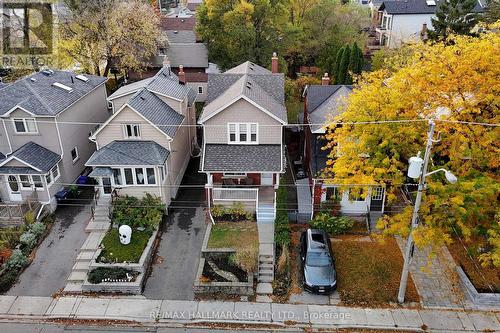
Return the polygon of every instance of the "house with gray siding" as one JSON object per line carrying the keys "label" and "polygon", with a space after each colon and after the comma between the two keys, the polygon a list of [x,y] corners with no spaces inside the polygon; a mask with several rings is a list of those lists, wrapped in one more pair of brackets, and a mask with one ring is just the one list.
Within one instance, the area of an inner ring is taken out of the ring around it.
{"label": "house with gray siding", "polygon": [[105,121],[109,116],[107,108],[106,78],[90,75],[78,75],[72,72],[45,70],[26,77],[0,88],[0,201],[5,202],[21,202],[35,194],[41,203],[50,205],[53,210],[57,204],[53,195],[66,185],[73,184],[85,169],[84,163],[95,150],[95,145],[88,140],[89,133],[97,124]]}
{"label": "house with gray siding", "polygon": [[275,202],[274,191],[279,184],[280,176],[285,170],[285,151],[283,139],[283,126],[287,124],[287,114],[284,102],[284,75],[278,72],[278,59],[274,56],[272,62],[273,72],[248,61],[220,74],[208,74],[208,84],[207,101],[198,122],[203,128],[203,144],[200,171],[207,175],[207,197],[209,205],[230,205],[236,202],[243,202],[248,210],[259,213],[259,208],[273,206]]}
{"label": "house with gray siding", "polygon": [[139,197],[149,194],[160,198],[167,206],[176,195],[196,142],[195,115],[194,105],[196,93],[172,71],[170,67],[164,66],[155,76],[122,87],[108,97],[113,113],[109,119],[89,137],[96,143],[97,151],[87,160],[86,165],[93,168],[90,176],[95,178],[99,185],[100,196],[110,196],[113,192],[119,195],[129,195]]}

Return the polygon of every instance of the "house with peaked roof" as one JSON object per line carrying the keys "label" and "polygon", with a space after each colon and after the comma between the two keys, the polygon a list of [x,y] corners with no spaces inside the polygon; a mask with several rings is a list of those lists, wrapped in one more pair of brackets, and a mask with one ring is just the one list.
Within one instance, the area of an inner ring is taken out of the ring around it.
{"label": "house with peaked roof", "polygon": [[284,102],[284,75],[278,72],[277,57],[273,56],[271,71],[248,61],[220,74],[209,74],[207,102],[198,121],[203,128],[203,144],[200,171],[207,175],[207,197],[209,206],[217,204],[231,204],[235,202],[243,202],[249,210],[258,212],[257,217],[259,221],[260,214],[270,207],[273,212],[274,190],[279,184],[281,174],[285,172],[285,150],[283,136],[283,125],[287,125],[287,114]]}
{"label": "house with peaked roof", "polygon": [[334,118],[341,115],[345,107],[346,99],[353,90],[353,85],[329,85],[329,79],[326,72],[321,85],[308,85],[304,90],[303,96],[305,100],[304,111],[304,149],[303,160],[309,179],[312,196],[312,214],[321,210],[323,204],[333,202],[340,205],[340,213],[353,215],[366,214],[370,212],[383,212],[385,199],[385,188],[378,186],[371,186],[362,189],[344,188],[337,184],[333,183],[323,175],[323,171],[327,164],[329,150],[324,149],[327,143],[325,136],[328,123]]}
{"label": "house with peaked roof", "polygon": [[26,198],[35,196],[39,202],[50,205],[51,209],[55,209],[56,203],[54,195],[64,186],[75,182],[85,169],[84,163],[95,150],[95,145],[88,140],[89,133],[97,124],[105,121],[109,115],[107,108],[105,78],[91,75],[78,75],[72,72],[43,70],[0,88],[0,201],[5,202],[23,202]]}
{"label": "house with peaked roof", "polygon": [[[426,33],[427,29],[432,27],[432,23],[431,19],[436,17],[436,10],[444,0],[406,0],[402,1],[396,0],[389,0],[382,2],[378,9],[378,25],[376,29],[380,44],[392,48],[396,48],[409,41],[416,41],[427,38]],[[478,0],[473,10],[476,14],[484,11],[485,7],[485,2]]]}
{"label": "house with peaked roof", "polygon": [[95,178],[99,185],[100,195],[106,197],[114,193],[142,197],[147,193],[160,198],[167,205],[175,197],[191,156],[191,152],[196,144],[195,116],[194,105],[196,94],[168,67],[164,67],[153,77],[121,87],[108,98],[113,110],[112,116],[89,137],[97,146],[97,151],[87,160],[86,165],[93,168],[90,176]]}

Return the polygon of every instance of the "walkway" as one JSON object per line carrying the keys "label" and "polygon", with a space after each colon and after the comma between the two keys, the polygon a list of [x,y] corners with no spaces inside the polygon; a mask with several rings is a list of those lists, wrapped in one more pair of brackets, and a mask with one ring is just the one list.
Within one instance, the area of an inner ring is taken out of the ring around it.
{"label": "walkway", "polygon": [[[101,297],[97,298],[77,297],[30,297],[0,296],[0,319],[46,320],[60,318],[74,320],[85,319],[90,320],[97,319],[109,321],[116,320],[133,321],[137,324],[160,326],[196,323],[198,327],[213,321],[237,324],[263,324],[283,326],[294,328],[344,328],[391,329],[421,331],[423,327],[432,332],[494,332],[499,330],[500,323],[495,313],[477,311],[473,312],[427,309],[386,308],[376,309],[330,306],[240,302],[194,301],[158,300],[143,299],[136,297]],[[122,323],[130,327],[130,323]]]}
{"label": "walkway", "polygon": [[90,218],[90,208],[81,204],[87,202],[94,191],[90,190],[84,192],[78,202],[78,205],[60,205],[54,215],[55,221],[50,232],[39,247],[33,261],[20,276],[19,282],[12,287],[7,294],[12,295],[49,296],[57,292],[65,286],[68,277],[74,264],[78,251],[84,242],[87,236],[84,230],[86,224]]}
{"label": "walkway", "polygon": [[[460,309],[464,308],[467,299],[462,292],[460,287],[458,277],[451,262],[452,258],[441,249],[434,256],[430,257],[430,248],[420,249],[415,248],[410,268],[411,275],[424,307],[433,308],[455,308]],[[398,244],[403,253],[406,241],[399,237],[396,237]]]}
{"label": "walkway", "polygon": [[[206,226],[204,210],[203,211],[205,175],[198,173],[199,159],[192,159],[186,171],[176,199],[170,204],[169,215],[163,220],[161,241],[157,253],[156,262],[153,263],[151,276],[147,279],[143,295],[151,299],[194,300],[193,284],[195,279]],[[191,185],[186,188],[182,185]]]}
{"label": "walkway", "polygon": [[311,191],[308,178],[303,178],[305,179],[300,179],[296,180],[296,186],[298,206],[298,216],[299,222],[309,222],[312,212],[312,200]]}

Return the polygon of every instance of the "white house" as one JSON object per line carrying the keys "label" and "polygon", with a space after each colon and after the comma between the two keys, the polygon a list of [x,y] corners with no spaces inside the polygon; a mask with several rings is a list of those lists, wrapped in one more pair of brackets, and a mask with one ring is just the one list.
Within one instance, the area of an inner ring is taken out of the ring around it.
{"label": "white house", "polygon": [[[399,47],[405,42],[420,40],[422,31],[432,27],[431,18],[435,18],[435,13],[440,4],[444,0],[405,0],[403,1],[392,0],[384,1],[380,6],[378,12],[379,25],[376,29],[377,35],[379,39],[380,45],[386,46],[390,48],[395,48]],[[483,12],[485,5],[483,1],[478,0],[473,12]]]}

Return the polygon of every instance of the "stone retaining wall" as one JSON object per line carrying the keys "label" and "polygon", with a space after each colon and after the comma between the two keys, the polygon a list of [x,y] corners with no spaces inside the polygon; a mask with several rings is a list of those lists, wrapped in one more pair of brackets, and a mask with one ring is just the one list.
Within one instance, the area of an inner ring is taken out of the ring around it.
{"label": "stone retaining wall", "polygon": [[98,249],[91,260],[89,267],[89,272],[96,268],[103,267],[113,267],[117,268],[120,267],[139,272],[139,274],[134,282],[102,282],[98,284],[92,284],[86,279],[82,286],[82,291],[87,292],[104,292],[115,293],[134,294],[138,295],[141,294],[145,278],[145,274],[151,262],[153,255],[153,245],[156,239],[158,233],[158,229],[156,229],[148,241],[145,249],[142,254],[138,263],[98,263],[96,260],[103,249]]}
{"label": "stone retaining wall", "polygon": [[457,265],[456,270],[460,278],[461,285],[473,303],[478,306],[498,306],[500,303],[500,294],[496,293],[479,293],[461,267]]}

